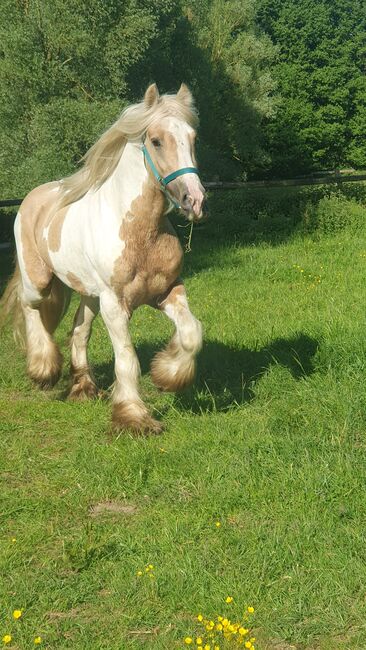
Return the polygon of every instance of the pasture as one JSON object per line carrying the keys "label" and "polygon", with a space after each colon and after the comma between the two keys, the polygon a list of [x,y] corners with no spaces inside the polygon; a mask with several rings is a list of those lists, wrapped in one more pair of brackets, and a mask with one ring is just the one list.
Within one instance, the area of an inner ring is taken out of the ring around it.
{"label": "pasture", "polygon": [[[184,277],[192,311],[203,323],[205,335],[195,387],[181,395],[160,394],[148,378],[149,361],[171,334],[171,325],[163,315],[146,307],[134,315],[131,327],[142,369],[143,395],[166,427],[162,437],[140,438],[110,434],[110,404],[106,399],[113,377],[112,345],[99,316],[94,326],[90,356],[101,394],[99,400],[77,404],[64,401],[68,378],[67,336],[76,306],[76,297],[56,336],[66,357],[62,380],[52,391],[40,393],[25,376],[23,355],[14,344],[9,327],[1,336],[0,411],[1,526],[0,531],[0,637],[12,635],[8,647],[25,650],[40,635],[44,649],[182,650],[185,636],[196,638],[201,628],[196,619],[198,612],[216,620],[218,613],[235,619],[249,605],[256,609],[251,618],[256,650],[342,650],[366,648],[365,484],[366,480],[366,285],[366,209],[362,207],[363,187],[325,196],[325,189],[308,192],[226,192],[210,195],[211,220],[193,230],[192,251],[186,255]],[[10,257],[2,253],[1,280],[9,273]],[[220,644],[220,649],[238,647],[237,636]],[[12,611],[22,610],[22,617],[14,621]],[[189,231],[177,228],[182,238]]]}

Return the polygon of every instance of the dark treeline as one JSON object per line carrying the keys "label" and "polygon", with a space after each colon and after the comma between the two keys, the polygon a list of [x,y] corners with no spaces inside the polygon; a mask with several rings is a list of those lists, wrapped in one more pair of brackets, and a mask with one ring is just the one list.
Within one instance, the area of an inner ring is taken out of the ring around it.
{"label": "dark treeline", "polygon": [[365,8],[361,0],[97,0],[2,0],[0,26],[0,197],[22,195],[34,185],[70,173],[88,148],[128,103],[139,100],[149,82],[156,81],[163,92],[176,90],[183,79],[190,85],[196,98],[201,118],[199,157],[205,179],[283,176],[348,165],[359,168],[366,165],[365,129],[366,125],[365,36]]}

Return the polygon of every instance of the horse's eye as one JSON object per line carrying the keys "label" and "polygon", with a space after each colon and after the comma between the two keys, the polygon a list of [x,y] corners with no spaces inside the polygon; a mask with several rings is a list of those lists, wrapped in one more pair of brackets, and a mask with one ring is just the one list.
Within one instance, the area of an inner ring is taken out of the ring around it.
{"label": "horse's eye", "polygon": [[155,148],[159,148],[161,146],[161,142],[160,140],[156,138],[152,138],[151,141],[152,143]]}

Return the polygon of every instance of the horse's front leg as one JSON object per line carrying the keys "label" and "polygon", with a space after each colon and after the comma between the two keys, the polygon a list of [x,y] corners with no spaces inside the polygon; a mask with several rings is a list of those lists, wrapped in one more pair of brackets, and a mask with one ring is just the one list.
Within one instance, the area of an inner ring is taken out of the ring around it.
{"label": "horse's front leg", "polygon": [[113,424],[116,430],[127,429],[145,433],[160,433],[162,425],[151,417],[139,395],[138,384],[140,373],[139,363],[131,340],[128,327],[129,323],[129,315],[123,307],[114,293],[108,291],[101,294],[100,299],[101,314],[109,333],[113,346],[115,358],[115,373],[116,379],[113,392]]}
{"label": "horse's front leg", "polygon": [[163,301],[159,304],[159,308],[174,322],[176,329],[172,339],[165,350],[158,353],[153,360],[151,367],[151,376],[156,386],[163,390],[175,392],[183,389],[192,383],[195,375],[196,357],[202,346],[202,325],[192,314],[189,308],[184,286],[181,282],[173,287]]}

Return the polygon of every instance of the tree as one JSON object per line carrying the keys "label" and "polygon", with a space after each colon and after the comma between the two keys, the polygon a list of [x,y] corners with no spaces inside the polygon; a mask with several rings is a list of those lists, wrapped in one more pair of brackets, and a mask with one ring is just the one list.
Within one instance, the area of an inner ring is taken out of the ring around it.
{"label": "tree", "polygon": [[337,167],[347,164],[361,167],[366,165],[366,147],[363,135],[366,127],[365,114],[366,86],[365,80],[366,18],[364,3],[360,0],[260,0],[258,20],[263,29],[269,34],[279,51],[278,60],[272,71],[278,85],[282,100],[276,117],[266,125],[266,138],[272,159],[271,171],[284,174]]}
{"label": "tree", "polygon": [[20,196],[39,183],[64,176],[74,170],[80,158],[106,127],[114,121],[126,104],[140,99],[148,83],[155,79],[163,92],[177,89],[182,81],[188,82],[193,88],[201,114],[201,158],[206,175],[241,173],[266,163],[266,156],[259,138],[261,122],[273,114],[273,84],[269,71],[274,52],[268,37],[259,34],[255,24],[254,0],[193,0],[187,5],[179,0],[88,0],[3,0],[0,27],[0,196]]}

